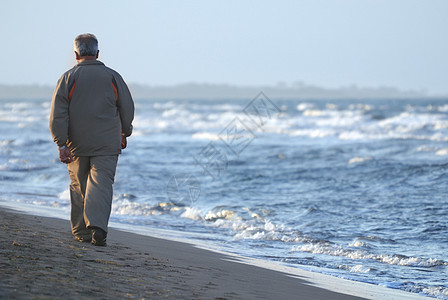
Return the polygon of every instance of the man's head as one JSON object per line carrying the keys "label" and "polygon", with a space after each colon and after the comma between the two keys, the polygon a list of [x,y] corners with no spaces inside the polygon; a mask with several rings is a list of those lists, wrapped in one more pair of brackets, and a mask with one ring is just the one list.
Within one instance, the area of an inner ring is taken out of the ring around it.
{"label": "man's head", "polygon": [[98,41],[94,34],[85,33],[87,34],[81,34],[76,37],[74,41],[74,49],[76,56],[76,60],[81,60],[87,58],[94,59],[98,58],[99,51],[98,48]]}

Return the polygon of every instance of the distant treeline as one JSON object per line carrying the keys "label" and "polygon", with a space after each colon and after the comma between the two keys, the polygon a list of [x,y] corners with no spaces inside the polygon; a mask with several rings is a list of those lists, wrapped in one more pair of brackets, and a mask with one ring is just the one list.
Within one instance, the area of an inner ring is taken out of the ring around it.
{"label": "distant treeline", "polygon": [[[275,86],[241,86],[222,84],[206,84],[190,83],[167,86],[154,86],[135,84],[130,84],[129,87],[135,99],[166,99],[170,100],[179,99],[248,99],[252,98],[262,91],[269,97],[280,99],[406,99],[427,98],[428,96],[425,92],[419,91],[404,91],[391,87],[385,87],[369,88],[353,86],[334,89],[324,88],[298,82],[291,85],[283,84],[279,84]],[[54,87],[49,86],[31,85],[0,85],[0,99],[51,99]]]}

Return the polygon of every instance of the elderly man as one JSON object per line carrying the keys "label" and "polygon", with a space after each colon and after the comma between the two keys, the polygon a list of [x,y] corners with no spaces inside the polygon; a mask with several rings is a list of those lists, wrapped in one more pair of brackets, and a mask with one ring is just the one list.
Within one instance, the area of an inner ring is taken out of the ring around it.
{"label": "elderly man", "polygon": [[74,50],[78,64],[62,75],[57,84],[52,100],[50,119],[50,129],[54,140],[59,148],[59,159],[67,165],[71,182],[70,186],[71,208],[71,226],[74,237],[81,242],[90,242],[98,246],[105,246],[113,193],[113,185],[118,156],[126,146],[126,138],[132,134],[132,123],[134,116],[134,103],[126,83],[118,73],[97,60],[99,54],[97,38],[92,34],[81,34],[74,40]]}

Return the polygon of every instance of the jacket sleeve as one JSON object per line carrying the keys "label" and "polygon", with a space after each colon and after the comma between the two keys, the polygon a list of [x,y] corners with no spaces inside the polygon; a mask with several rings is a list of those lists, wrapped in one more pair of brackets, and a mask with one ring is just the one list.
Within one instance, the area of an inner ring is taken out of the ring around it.
{"label": "jacket sleeve", "polygon": [[116,74],[115,79],[116,84],[117,82],[117,90],[118,94],[117,105],[120,116],[122,128],[122,132],[127,137],[131,135],[133,129],[132,122],[134,118],[134,103],[130,92],[126,84],[120,75]]}
{"label": "jacket sleeve", "polygon": [[57,84],[56,88],[53,94],[51,105],[49,127],[54,140],[58,146],[62,146],[66,144],[68,138],[69,116],[69,102],[68,95],[66,78],[65,73],[59,80]]}

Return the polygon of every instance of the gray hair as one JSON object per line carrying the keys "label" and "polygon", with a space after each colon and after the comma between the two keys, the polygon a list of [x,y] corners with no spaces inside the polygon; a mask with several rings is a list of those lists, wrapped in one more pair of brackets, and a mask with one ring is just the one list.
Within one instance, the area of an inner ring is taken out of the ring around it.
{"label": "gray hair", "polygon": [[81,56],[96,56],[98,51],[98,41],[95,35],[88,33],[84,34],[81,34],[76,37],[74,41],[74,51],[75,51]]}

